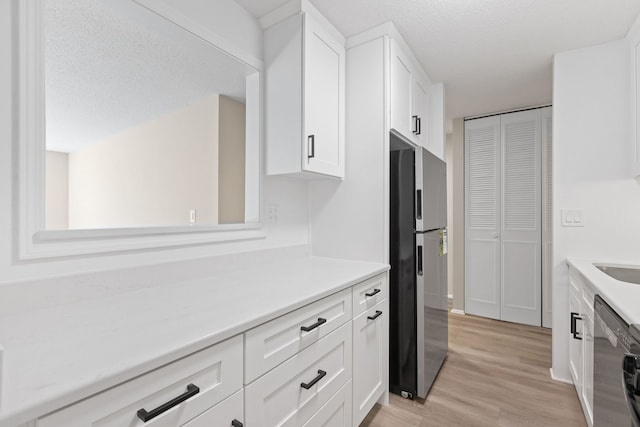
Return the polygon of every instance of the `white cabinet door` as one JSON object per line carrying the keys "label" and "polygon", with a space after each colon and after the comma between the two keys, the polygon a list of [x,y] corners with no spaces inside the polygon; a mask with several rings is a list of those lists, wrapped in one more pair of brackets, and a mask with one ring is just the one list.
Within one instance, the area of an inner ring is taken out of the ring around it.
{"label": "white cabinet door", "polygon": [[411,97],[412,91],[412,67],[408,58],[393,39],[391,42],[391,83],[390,94],[391,100],[390,104],[391,118],[391,127],[407,138],[413,141],[412,112],[412,101]]}
{"label": "white cabinet door", "polygon": [[318,178],[325,176],[344,178],[345,152],[345,52],[343,40],[339,40],[309,12],[302,12],[285,19],[266,29],[264,33],[266,169],[268,175],[282,174]]}
{"label": "white cabinet door", "polygon": [[386,354],[386,339],[388,327],[388,300],[385,300],[367,310],[353,321],[353,376],[354,424],[358,426],[385,390],[385,371],[388,365]]}
{"label": "white cabinet door", "polygon": [[345,50],[310,14],[306,13],[304,24],[304,114],[305,144],[303,149],[304,169],[308,171],[335,176],[343,176],[344,172],[344,106]]}
{"label": "white cabinet door", "polygon": [[244,415],[244,406],[243,389],[236,393],[186,424],[182,427],[200,427],[223,426],[239,426],[243,425]]}
{"label": "white cabinet door", "polygon": [[594,326],[593,313],[584,309],[583,316],[583,372],[582,395],[582,402],[584,407],[584,411],[589,420],[589,425],[593,425],[593,405],[594,369]]}
{"label": "white cabinet door", "polygon": [[502,224],[500,232],[501,238],[501,271],[502,281],[501,304],[501,320],[539,326],[541,322],[541,220],[540,109],[501,115],[501,140],[502,152],[501,159],[502,179],[501,190]]}
{"label": "white cabinet door", "polygon": [[569,340],[569,365],[570,371],[574,384],[579,396],[582,392],[583,376],[583,359],[582,328],[582,322],[579,318],[581,317],[581,303],[579,298],[572,292],[570,292],[569,299],[571,334],[568,338]]}
{"label": "white cabinet door", "polygon": [[350,380],[302,427],[353,427],[352,416],[352,382]]}
{"label": "white cabinet door", "polygon": [[465,127],[465,195],[465,223],[466,227],[465,232],[465,312],[496,319],[500,319],[500,291],[501,287],[500,266],[500,197],[499,188],[501,180],[500,175],[500,116],[495,116],[466,122]]}
{"label": "white cabinet door", "polygon": [[425,148],[433,153],[434,151],[429,143],[429,92],[427,84],[419,80],[417,77],[413,79],[412,90],[412,98],[413,110],[412,117],[413,133],[416,144]]}

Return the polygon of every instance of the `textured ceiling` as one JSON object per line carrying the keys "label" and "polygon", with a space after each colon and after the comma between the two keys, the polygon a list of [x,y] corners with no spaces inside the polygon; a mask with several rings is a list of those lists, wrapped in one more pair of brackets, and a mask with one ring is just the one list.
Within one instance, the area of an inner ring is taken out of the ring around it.
{"label": "textured ceiling", "polygon": [[[624,37],[640,10],[640,0],[310,0],[347,38],[386,21],[393,21],[433,82],[445,82],[447,98],[447,119],[456,118],[552,102],[552,56],[556,53],[606,42]],[[236,0],[257,17],[282,4],[283,0]]]}
{"label": "textured ceiling", "polygon": [[245,99],[245,76],[250,71],[247,67],[155,15],[142,22],[122,18],[121,11],[107,1],[67,0],[46,0],[45,5],[45,68],[47,148],[56,151],[71,152],[86,144],[98,141],[126,129],[192,103],[213,93],[221,93],[236,99]]}

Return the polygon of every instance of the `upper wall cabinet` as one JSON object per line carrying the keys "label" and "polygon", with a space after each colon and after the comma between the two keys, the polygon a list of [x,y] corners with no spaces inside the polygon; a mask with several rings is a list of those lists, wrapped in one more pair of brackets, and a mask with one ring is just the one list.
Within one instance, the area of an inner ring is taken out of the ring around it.
{"label": "upper wall cabinet", "polygon": [[[444,159],[444,91],[435,89],[443,89],[442,85],[435,87],[431,83],[422,70],[397,40],[392,38],[391,43],[391,67],[390,74],[391,88],[390,92],[391,100],[390,106],[391,120],[391,127],[415,144],[425,148],[442,159]],[[438,124],[432,128],[432,124]]]}
{"label": "upper wall cabinet", "polygon": [[285,174],[311,178],[333,177],[344,178],[345,134],[344,128],[345,84],[345,57],[344,38],[307,2],[302,2],[300,11],[267,27],[264,34],[265,83],[266,170],[269,175]]}
{"label": "upper wall cabinet", "polygon": [[631,83],[632,91],[631,108],[632,114],[631,119],[632,157],[631,155],[633,176],[640,176],[640,16],[628,34],[628,38],[630,51],[631,67]]}

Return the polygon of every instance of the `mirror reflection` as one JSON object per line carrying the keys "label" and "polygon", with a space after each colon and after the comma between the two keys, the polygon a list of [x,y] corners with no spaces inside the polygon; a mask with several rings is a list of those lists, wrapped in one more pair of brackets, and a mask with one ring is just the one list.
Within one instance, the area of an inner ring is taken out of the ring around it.
{"label": "mirror reflection", "polygon": [[245,180],[246,78],[257,71],[130,0],[45,0],[45,18],[46,222],[46,229],[82,229],[244,223],[245,213]]}

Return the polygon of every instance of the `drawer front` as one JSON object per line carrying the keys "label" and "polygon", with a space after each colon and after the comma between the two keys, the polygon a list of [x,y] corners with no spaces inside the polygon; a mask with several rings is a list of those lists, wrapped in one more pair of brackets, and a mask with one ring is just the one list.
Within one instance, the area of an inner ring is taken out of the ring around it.
{"label": "drawer front", "polygon": [[302,427],[352,427],[353,423],[352,418],[352,382],[349,381]]}
{"label": "drawer front", "polygon": [[232,427],[232,423],[234,420],[244,424],[244,408],[243,403],[244,401],[242,389],[230,397],[226,399],[204,413],[200,415],[191,421],[184,425],[184,427],[210,427],[214,426],[225,427]]}
{"label": "drawer front", "polygon": [[[336,329],[352,318],[351,290],[348,289],[320,300],[251,330],[245,333],[245,385],[250,383],[268,371]],[[303,327],[312,329],[308,331],[302,331]],[[315,323],[320,326],[314,327]]]}
{"label": "drawer front", "polygon": [[[198,352],[105,391],[38,420],[37,427],[136,427],[140,426],[173,427],[182,425],[242,388],[242,368],[243,344],[241,335]],[[198,393],[147,422],[143,422],[138,416],[138,410],[143,409],[149,412],[185,393],[190,383],[200,388]]]}
{"label": "drawer front", "polygon": [[387,355],[387,345],[388,300],[384,300],[353,320],[353,358],[354,362],[353,375],[354,424],[358,426],[385,390],[386,372],[388,368]]}
{"label": "drawer front", "polygon": [[353,289],[353,316],[356,317],[381,301],[387,298],[388,293],[387,276],[386,274],[381,274],[354,286]]}
{"label": "drawer front", "polygon": [[[310,346],[246,387],[245,391],[246,419],[248,427],[264,427],[277,426],[286,427],[301,426],[307,421],[351,378],[352,364],[351,321]],[[303,382],[309,389],[302,387]],[[322,372],[326,373],[323,377]]]}

